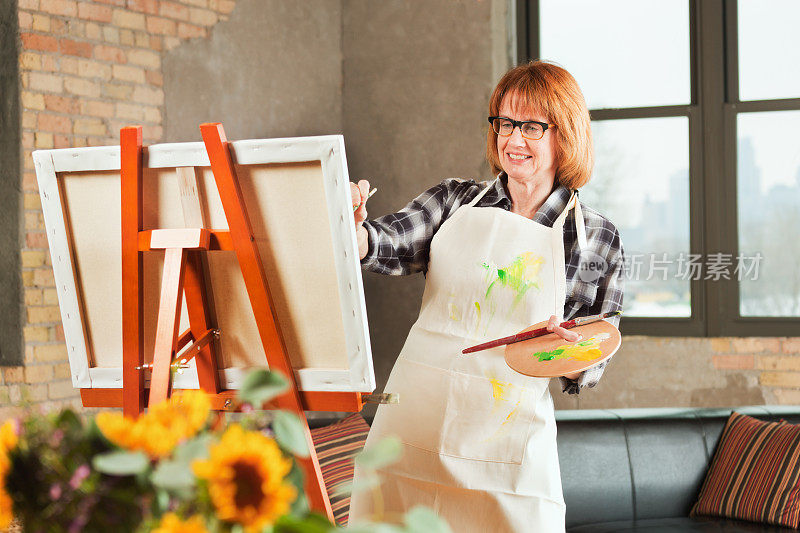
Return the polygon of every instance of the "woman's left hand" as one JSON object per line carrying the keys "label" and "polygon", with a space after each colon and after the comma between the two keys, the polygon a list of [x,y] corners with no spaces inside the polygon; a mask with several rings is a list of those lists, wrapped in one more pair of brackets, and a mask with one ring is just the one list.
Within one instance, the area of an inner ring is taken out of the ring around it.
{"label": "woman's left hand", "polygon": [[[575,342],[581,340],[582,336],[578,333],[559,326],[560,323],[555,314],[550,316],[547,326],[547,330],[556,334],[565,340],[571,342]],[[575,373],[564,375],[565,378],[576,380],[583,372],[576,372]]]}

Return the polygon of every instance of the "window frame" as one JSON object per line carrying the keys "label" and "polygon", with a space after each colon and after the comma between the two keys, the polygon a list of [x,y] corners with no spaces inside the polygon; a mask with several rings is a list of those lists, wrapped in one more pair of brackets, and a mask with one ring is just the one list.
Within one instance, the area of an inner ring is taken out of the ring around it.
{"label": "window frame", "polygon": [[[735,258],[738,251],[737,194],[737,115],[744,112],[800,110],[800,98],[750,101],[739,101],[737,0],[685,0],[689,3],[690,67],[690,104],[684,105],[602,109],[590,110],[592,120],[613,120],[639,118],[688,117],[689,135],[690,252],[694,254],[729,253]],[[624,333],[657,336],[795,336],[800,330],[800,317],[741,317],[739,309],[739,284],[733,275],[729,281],[690,280],[692,316],[684,318],[658,317],[621,317],[621,328]],[[516,0],[517,59],[520,63],[540,56],[539,0]]]}
{"label": "window frame", "polygon": [[19,32],[17,2],[1,2],[0,9],[0,69],[6,75],[0,76],[0,91],[4,96],[0,105],[0,156],[4,164],[0,168],[0,183],[3,187],[3,194],[0,198],[0,227],[4,228],[0,236],[0,304],[4,311],[0,316],[0,367],[22,365],[24,358],[24,341],[23,334],[24,314],[21,249],[24,241],[22,223],[24,219],[23,208],[23,192],[21,188],[22,157],[21,150],[21,113],[19,71],[19,50],[17,39]]}

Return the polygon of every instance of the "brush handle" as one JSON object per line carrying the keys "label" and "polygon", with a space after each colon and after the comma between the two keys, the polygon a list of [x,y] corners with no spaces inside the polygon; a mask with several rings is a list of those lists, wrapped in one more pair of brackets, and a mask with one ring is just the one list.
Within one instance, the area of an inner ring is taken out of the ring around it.
{"label": "brush handle", "polygon": [[[466,354],[484,350],[495,347],[518,342],[546,335],[551,332],[545,327],[543,327],[509,336],[497,339],[462,350],[462,354]],[[614,311],[592,316],[580,317],[568,321],[562,322],[559,326],[565,329],[569,329],[578,326],[582,326],[607,318],[619,315],[622,311]]]}
{"label": "brush handle", "polygon": [[[461,353],[466,354],[484,350],[508,344],[510,344],[538,337],[551,333],[546,327],[543,327],[494,340],[464,349]],[[560,327],[567,329],[575,327],[577,321],[573,320],[569,320],[559,324]]]}

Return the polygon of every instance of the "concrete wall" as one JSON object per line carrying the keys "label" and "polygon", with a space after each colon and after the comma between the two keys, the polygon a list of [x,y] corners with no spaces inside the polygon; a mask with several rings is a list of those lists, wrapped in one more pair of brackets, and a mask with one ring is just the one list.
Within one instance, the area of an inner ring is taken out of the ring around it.
{"label": "concrete wall", "polygon": [[[351,180],[367,179],[380,190],[368,203],[370,217],[398,210],[422,191],[449,177],[488,179],[490,175],[485,159],[485,125],[490,95],[499,76],[511,63],[507,46],[508,22],[507,2],[428,2],[345,0],[343,28],[344,72],[344,128]],[[422,274],[395,279],[365,272],[364,278],[377,380],[381,389],[410,329],[418,314],[424,283]]]}
{"label": "concrete wall", "polygon": [[20,254],[21,229],[20,220],[22,197],[19,176],[21,150],[19,124],[20,114],[17,38],[18,32],[17,1],[6,0],[0,4],[0,162],[0,229],[0,308],[4,310],[0,314],[0,365],[20,364],[22,360],[22,340],[19,332],[21,328],[20,321],[22,312]]}
{"label": "concrete wall", "polygon": [[223,122],[229,139],[301,136],[342,133],[342,79],[341,2],[325,0],[289,2],[281,0],[239,0],[229,20],[218,24],[208,39],[187,42],[165,54],[163,61],[165,104],[165,142],[200,140],[199,124],[206,122]]}

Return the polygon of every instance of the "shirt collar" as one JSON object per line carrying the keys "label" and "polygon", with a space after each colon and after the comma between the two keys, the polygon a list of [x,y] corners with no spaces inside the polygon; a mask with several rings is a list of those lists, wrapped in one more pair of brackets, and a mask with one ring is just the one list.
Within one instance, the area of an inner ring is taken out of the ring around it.
{"label": "shirt collar", "polygon": [[[558,217],[563,211],[567,205],[571,196],[571,189],[559,184],[555,188],[535,214],[532,220],[545,226],[552,227]],[[486,193],[479,203],[479,205],[486,207],[490,206],[495,207],[500,207],[504,209],[509,210],[511,206],[511,200],[507,193],[506,187],[507,179],[505,172],[499,174],[499,179],[495,180],[491,188]]]}

